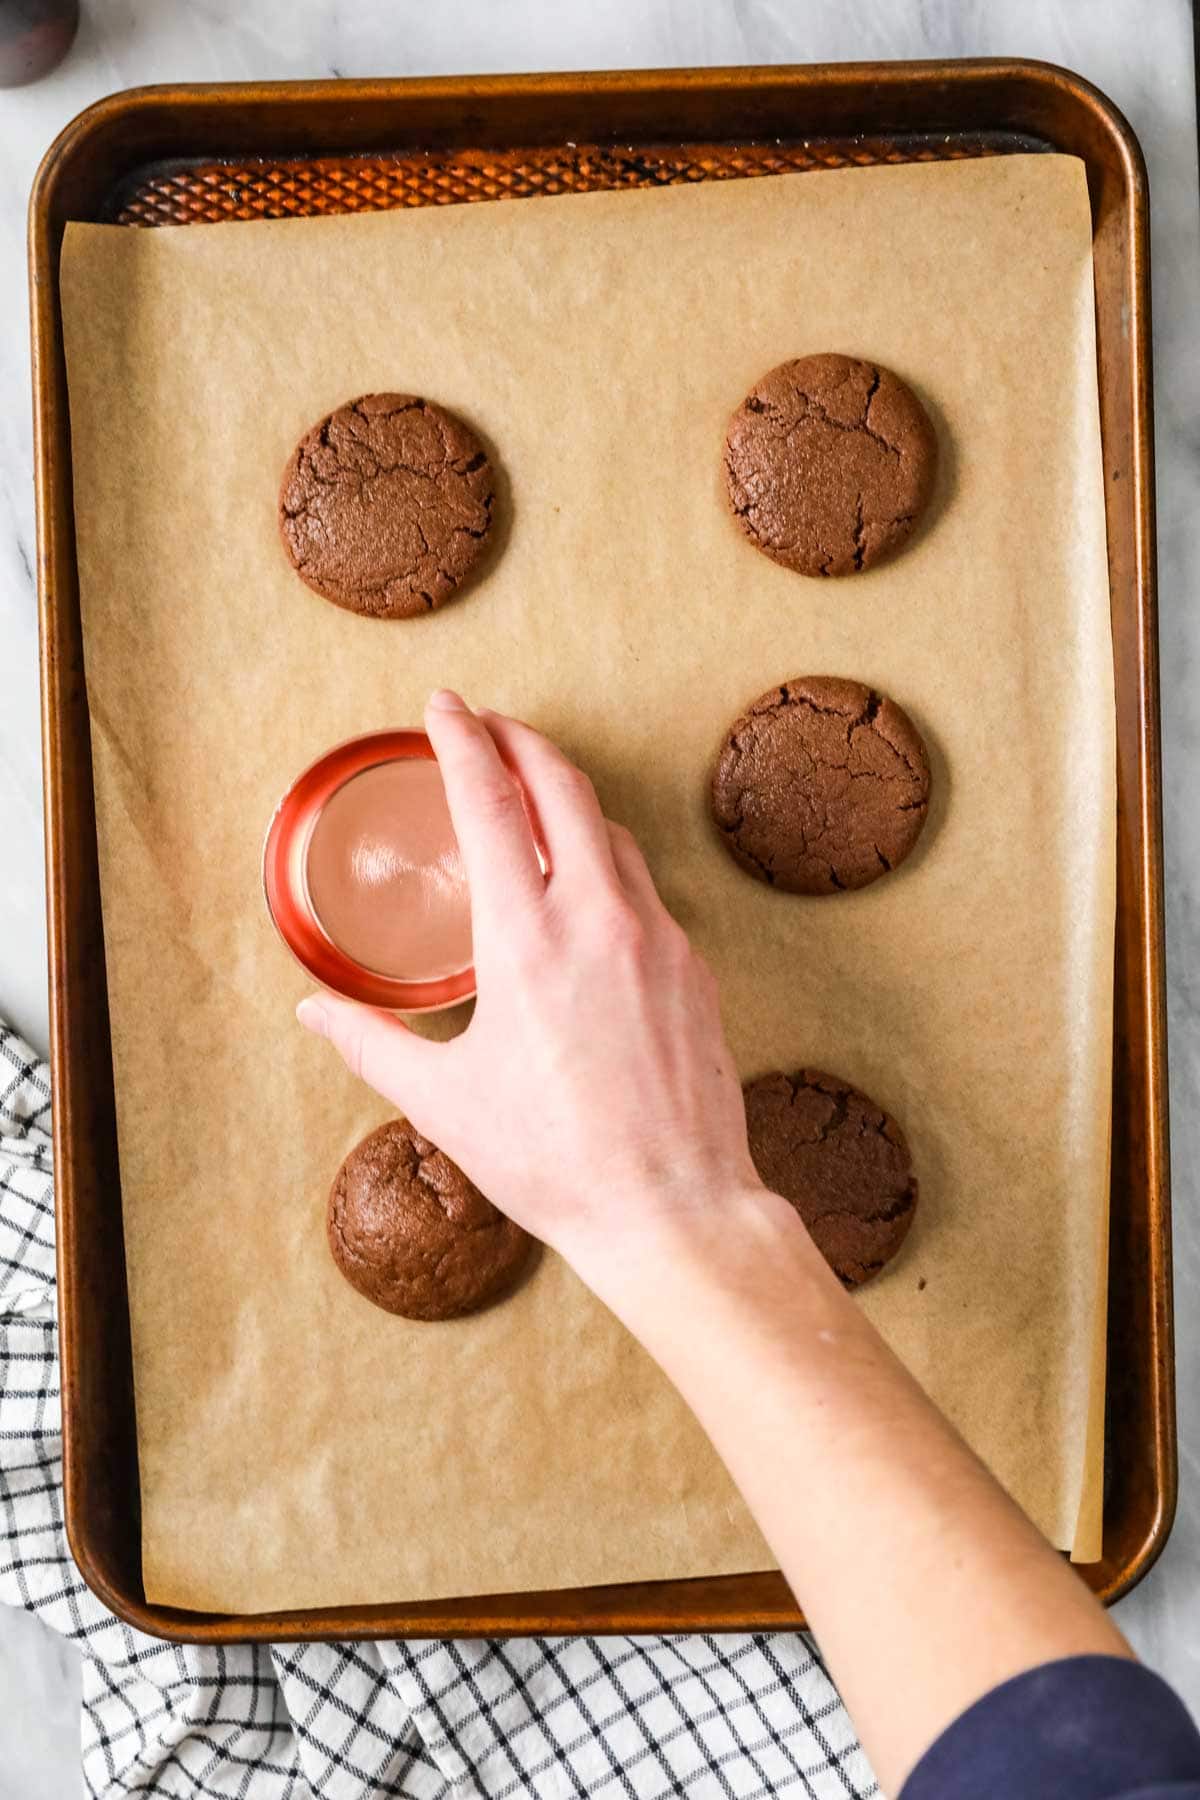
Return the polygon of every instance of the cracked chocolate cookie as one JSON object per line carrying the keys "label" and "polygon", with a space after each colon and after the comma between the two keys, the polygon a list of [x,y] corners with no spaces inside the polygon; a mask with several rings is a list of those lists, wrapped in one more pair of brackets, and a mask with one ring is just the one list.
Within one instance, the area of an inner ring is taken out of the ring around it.
{"label": "cracked chocolate cookie", "polygon": [[936,467],[937,441],[927,414],[907,385],[879,365],[837,354],[819,354],[784,363],[763,377],[734,413],[728,429],[725,458],[727,488],[733,512],[750,541],[776,561],[807,576],[842,576],[869,569],[901,546],[929,501]]}
{"label": "cracked chocolate cookie", "polygon": [[304,581],[321,596],[349,610],[375,618],[408,618],[431,611],[453,598],[484,552],[491,533],[495,493],[493,472],[481,443],[460,419],[420,397],[374,393],[345,404],[315,425],[300,442],[284,470],[279,499],[279,525],[286,554]]}
{"label": "cracked chocolate cookie", "polygon": [[785,891],[814,897],[864,887],[899,865],[910,853],[926,820],[930,782],[928,760],[921,736],[899,705],[858,682],[823,676],[794,678],[762,695],[732,726],[720,753],[712,781],[712,808],[716,825],[731,856],[752,875]]}
{"label": "cracked chocolate cookie", "polygon": [[791,1076],[775,1071],[744,1086],[750,1153],[763,1183],[797,1209],[821,1253],[847,1288],[858,1287],[877,1273],[897,1254],[912,1224],[918,1196],[918,1185],[905,1137],[896,1121],[850,1084],[826,1073],[806,1068]]}
{"label": "cracked chocolate cookie", "polygon": [[454,1163],[403,1119],[395,1119],[366,1136],[345,1159],[333,1183],[328,1203],[327,1227],[330,1250],[340,1271],[358,1292],[384,1310],[418,1321],[446,1320],[480,1308],[510,1288],[528,1264],[535,1241],[489,1202]]}

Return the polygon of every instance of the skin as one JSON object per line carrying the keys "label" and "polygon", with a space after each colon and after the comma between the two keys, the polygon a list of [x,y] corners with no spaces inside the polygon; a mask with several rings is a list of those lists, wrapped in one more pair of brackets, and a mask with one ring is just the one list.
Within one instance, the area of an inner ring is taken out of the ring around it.
{"label": "skin", "polygon": [[[471,888],[478,1001],[471,1025],[448,1045],[422,1039],[396,1018],[325,994],[301,1002],[300,1022],[329,1039],[348,1065],[449,1154],[500,1208],[563,1255],[673,1379],[728,1467],[803,1606],[885,1791],[895,1794],[921,1754],[957,1715],[1001,1681],[1046,1661],[1075,1654],[1133,1654],[1092,1596],[1002,1491],[918,1387],[828,1269],[793,1209],[761,1186],[749,1157],[739,1080],[721,1027],[715,978],[661,902],[635,840],[604,817],[587,777],[533,729],[438,692],[425,712]],[[551,873],[544,878],[515,774],[544,835]]]}

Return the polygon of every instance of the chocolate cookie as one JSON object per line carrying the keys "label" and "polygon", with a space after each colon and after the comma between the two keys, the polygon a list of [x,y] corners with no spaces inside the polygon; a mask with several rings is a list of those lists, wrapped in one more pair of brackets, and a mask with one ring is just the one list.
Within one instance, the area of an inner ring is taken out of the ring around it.
{"label": "chocolate cookie", "polygon": [[491,1204],[454,1163],[403,1119],[395,1119],[369,1134],[347,1155],[332,1185],[327,1212],[328,1243],[336,1265],[355,1289],[384,1310],[415,1320],[444,1320],[478,1309],[510,1287],[526,1267],[535,1241]]}
{"label": "chocolate cookie", "polygon": [[842,355],[819,354],[784,363],[763,377],[734,413],[727,434],[725,467],[730,506],[753,544],[779,563],[810,576],[847,575],[872,567],[903,544],[931,496],[938,446],[927,413],[907,386],[886,368]]}
{"label": "chocolate cookie", "polygon": [[492,530],[494,475],[481,443],[459,418],[421,398],[394,394],[366,395],[337,409],[309,431],[294,451],[284,471],[279,500],[279,523],[285,550],[301,578],[320,595],[349,610],[378,618],[406,618],[433,610],[452,598],[481,556]]}
{"label": "chocolate cookie", "polygon": [[763,1183],[797,1209],[823,1255],[846,1287],[857,1287],[871,1278],[895,1256],[910,1229],[919,1191],[905,1137],[897,1122],[844,1080],[809,1068],[792,1076],[774,1071],[744,1086],[750,1153]]}
{"label": "chocolate cookie", "polygon": [[897,866],[912,851],[927,815],[930,778],[924,741],[898,704],[857,682],[823,676],[795,678],[761,696],[730,729],[712,779],[712,812],[728,851],[741,866],[765,882],[797,894],[824,895],[865,886]]}

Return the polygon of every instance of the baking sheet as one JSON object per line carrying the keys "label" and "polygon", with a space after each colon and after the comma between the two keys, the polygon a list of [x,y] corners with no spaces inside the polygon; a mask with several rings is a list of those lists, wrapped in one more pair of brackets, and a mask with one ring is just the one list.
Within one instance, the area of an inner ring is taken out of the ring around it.
{"label": "baking sheet", "polygon": [[[413,720],[434,684],[532,718],[585,762],[608,810],[639,833],[669,901],[720,972],[728,1031],[744,1073],[816,1061],[860,1083],[905,1124],[922,1179],[921,1211],[902,1260],[861,1302],[1043,1530],[1084,1558],[1098,1554],[1100,1406],[1114,895],[1113,705],[1085,178],[1074,158],[1022,156],[331,220],[145,232],[73,224],[64,243],[63,298],[134,1355],[147,1598],[238,1612],[732,1572],[772,1560],[701,1434],[644,1355],[553,1255],[510,1302],[472,1320],[426,1327],[384,1317],[340,1281],[323,1246],[325,1190],[345,1150],[386,1114],[289,1017],[305,985],[262,910],[258,865],[266,819],[293,774],[339,738]],[[300,432],[341,400],[378,387],[419,391],[462,412],[497,453],[510,525],[486,580],[447,609],[408,625],[357,620],[317,599],[285,565],[274,531],[278,471]],[[920,849],[902,872],[860,893],[809,903],[769,892],[729,863],[706,822],[706,773],[730,717],[773,681],[815,671],[855,676],[885,688],[913,714],[932,751],[935,798]],[[756,376],[784,357],[830,347],[882,359],[918,387],[938,425],[943,454],[933,521],[899,560],[849,582],[808,583],[757,554],[726,515],[720,478],[723,423]]]}

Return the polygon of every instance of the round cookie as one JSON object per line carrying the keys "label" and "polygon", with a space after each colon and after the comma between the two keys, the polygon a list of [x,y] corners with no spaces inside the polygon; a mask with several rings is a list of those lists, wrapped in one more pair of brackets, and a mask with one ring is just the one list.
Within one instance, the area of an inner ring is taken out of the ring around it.
{"label": "round cookie", "polygon": [[816,896],[864,887],[897,866],[911,852],[927,817],[930,776],[925,745],[909,717],[896,703],[858,682],[825,676],[795,678],[761,696],[732,726],[720,753],[712,781],[712,811],[726,848],[741,866],[761,880],[792,893]]}
{"label": "round cookie", "polygon": [[290,457],[281,482],[278,521],[286,554],[304,581],[319,595],[351,611],[377,618],[407,618],[434,610],[453,597],[480,558],[490,537],[495,493],[493,472],[480,441],[459,418],[420,397],[375,393],[340,406],[310,430]]}
{"label": "round cookie", "polygon": [[750,1153],[764,1185],[793,1204],[820,1250],[845,1286],[853,1289],[873,1277],[896,1255],[911,1227],[919,1189],[905,1138],[897,1122],[847,1082],[809,1068],[794,1075],[772,1072],[744,1086]]}
{"label": "round cookie", "polygon": [[809,576],[840,576],[866,570],[894,552],[908,538],[933,489],[938,443],[926,412],[909,388],[887,368],[838,354],[819,354],[784,363],[763,377],[734,413],[727,432],[725,471],[730,504],[744,532],[760,550],[787,567]]}
{"label": "round cookie", "polygon": [[527,1265],[535,1241],[491,1204],[452,1161],[403,1119],[395,1119],[372,1132],[349,1153],[335,1177],[328,1202],[327,1227],[330,1250],[339,1270],[359,1293],[386,1311],[415,1320],[446,1320],[480,1308],[512,1286]]}

